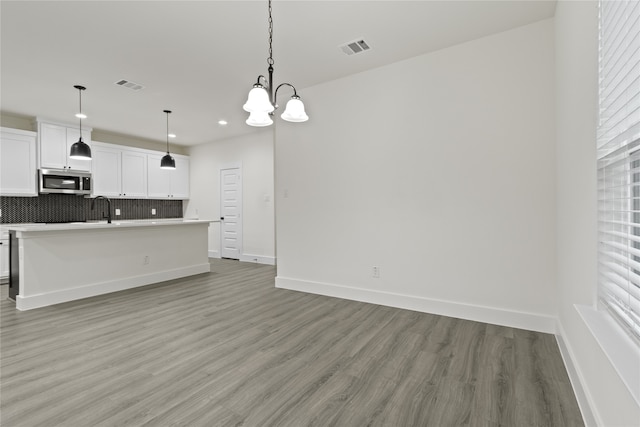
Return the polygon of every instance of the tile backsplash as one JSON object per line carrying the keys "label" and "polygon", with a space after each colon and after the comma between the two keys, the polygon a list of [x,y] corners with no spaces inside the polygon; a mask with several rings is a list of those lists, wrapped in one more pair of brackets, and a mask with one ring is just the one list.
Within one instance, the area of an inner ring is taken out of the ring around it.
{"label": "tile backsplash", "polygon": [[[58,194],[43,194],[36,197],[0,197],[0,206],[1,212],[0,223],[62,222],[71,221],[100,220],[107,209],[107,202],[101,199],[95,200],[95,210],[91,209],[92,199],[74,195]],[[128,199],[111,199],[111,211],[112,219],[126,220],[131,219],[178,218],[183,217],[183,205],[182,200]],[[121,215],[115,216],[115,209],[120,209]],[[156,214],[152,216],[152,209],[156,210]]]}

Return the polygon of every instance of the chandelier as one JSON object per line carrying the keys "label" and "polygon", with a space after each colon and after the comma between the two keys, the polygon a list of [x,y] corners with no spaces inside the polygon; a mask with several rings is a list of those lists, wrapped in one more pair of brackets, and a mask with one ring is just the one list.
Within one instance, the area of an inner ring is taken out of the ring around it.
{"label": "chandelier", "polygon": [[263,75],[259,75],[256,82],[253,86],[249,93],[247,101],[242,108],[250,114],[246,122],[249,126],[262,127],[271,125],[273,121],[270,116],[274,116],[274,111],[278,108],[277,101],[277,94],[279,89],[285,85],[293,89],[293,94],[287,103],[285,110],[280,117],[284,120],[291,122],[306,122],[309,118],[305,112],[304,105],[297,93],[295,87],[289,83],[283,83],[277,86],[274,92],[273,85],[273,74],[274,70],[273,66],[274,62],[273,57],[273,24],[271,0],[268,1],[269,27],[269,56],[267,60],[268,66],[268,79]]}

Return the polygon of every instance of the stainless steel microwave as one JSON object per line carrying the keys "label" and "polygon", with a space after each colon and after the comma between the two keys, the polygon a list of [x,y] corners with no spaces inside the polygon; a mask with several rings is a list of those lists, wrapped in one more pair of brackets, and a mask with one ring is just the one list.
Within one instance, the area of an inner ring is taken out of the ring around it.
{"label": "stainless steel microwave", "polygon": [[43,194],[52,193],[83,195],[91,195],[91,173],[84,171],[73,170],[67,169],[39,169],[39,193]]}

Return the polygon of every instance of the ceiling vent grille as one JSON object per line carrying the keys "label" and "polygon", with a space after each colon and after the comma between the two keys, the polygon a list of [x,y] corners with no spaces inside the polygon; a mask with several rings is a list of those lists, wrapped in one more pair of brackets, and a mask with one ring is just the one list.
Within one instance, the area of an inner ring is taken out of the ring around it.
{"label": "ceiling vent grille", "polygon": [[369,44],[362,39],[360,39],[338,46],[346,55],[351,55],[364,52],[371,49],[370,48]]}
{"label": "ceiling vent grille", "polygon": [[114,83],[122,87],[128,88],[132,90],[137,91],[144,89],[144,86],[134,82],[123,79],[118,81]]}

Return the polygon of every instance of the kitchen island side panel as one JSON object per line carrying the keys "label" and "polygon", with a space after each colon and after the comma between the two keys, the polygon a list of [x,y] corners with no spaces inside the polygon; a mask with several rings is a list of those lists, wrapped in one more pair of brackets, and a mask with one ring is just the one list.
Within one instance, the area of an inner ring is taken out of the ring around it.
{"label": "kitchen island side panel", "polygon": [[18,232],[22,246],[20,290],[16,298],[16,307],[20,310],[25,310],[150,284],[210,271],[208,260],[208,223],[180,223],[155,227],[109,227],[51,231]]}

